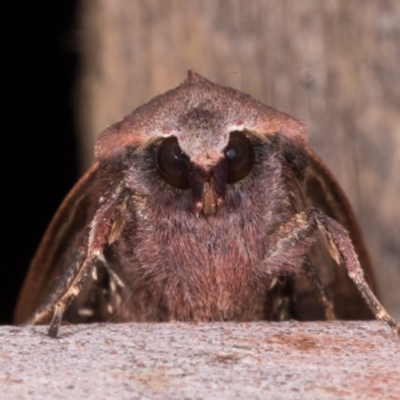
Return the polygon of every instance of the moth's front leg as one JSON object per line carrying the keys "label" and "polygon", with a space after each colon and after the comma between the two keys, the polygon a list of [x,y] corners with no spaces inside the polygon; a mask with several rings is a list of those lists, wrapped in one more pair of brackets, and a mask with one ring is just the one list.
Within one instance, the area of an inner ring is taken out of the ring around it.
{"label": "moth's front leg", "polygon": [[48,331],[48,335],[53,338],[57,337],[59,327],[61,324],[63,315],[67,308],[71,303],[74,298],[78,296],[87,278],[91,273],[97,261],[105,261],[103,255],[102,251],[104,243],[102,247],[95,247],[91,248],[86,258],[68,289],[67,290],[54,306],[53,315]]}
{"label": "moth's front leg", "polygon": [[98,262],[103,262],[110,274],[110,278],[114,280],[118,284],[123,285],[114,272],[109,270],[103,254],[105,247],[116,240],[122,228],[124,213],[126,209],[126,202],[124,197],[115,195],[116,198],[99,206],[95,213],[89,225],[85,230],[85,234],[81,236],[80,242],[77,247],[82,248],[81,256],[75,267],[67,270],[67,275],[69,276],[67,285],[61,285],[50,296],[48,301],[44,303],[40,310],[28,323],[36,323],[46,315],[53,311],[53,315],[48,332],[49,336],[56,337],[62,320],[63,314],[74,298],[78,296],[87,278],[92,272],[93,269]]}
{"label": "moth's front leg", "polygon": [[74,277],[68,288],[59,300],[55,303],[53,315],[49,328],[48,333],[50,337],[56,337],[62,320],[63,314],[74,298],[78,296],[87,278],[92,272],[93,269],[98,262],[102,262],[110,274],[110,278],[116,282],[116,284],[123,285],[118,276],[111,270],[107,264],[103,253],[106,245],[111,244],[117,239],[122,228],[126,206],[126,199],[120,195],[114,202],[106,203],[97,210],[94,217],[91,222],[90,229],[88,237],[83,239],[87,246],[87,250],[86,257]]}
{"label": "moth's front leg", "polygon": [[273,273],[279,273],[285,271],[294,272],[298,272],[306,259],[306,254],[313,242],[317,239],[318,235],[322,236],[326,244],[329,253],[338,264],[342,264],[346,269],[349,276],[354,282],[376,319],[386,321],[396,334],[400,335],[400,326],[386,311],[375,296],[364,279],[364,275],[357,256],[347,232],[339,223],[323,214],[322,212],[316,209],[307,209],[298,213],[285,223],[270,237],[269,250],[266,256],[264,266]]}

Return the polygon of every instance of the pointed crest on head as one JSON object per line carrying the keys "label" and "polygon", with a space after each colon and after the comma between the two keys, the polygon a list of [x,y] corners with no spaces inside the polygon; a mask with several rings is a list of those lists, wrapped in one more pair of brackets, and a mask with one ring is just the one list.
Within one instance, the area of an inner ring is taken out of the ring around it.
{"label": "pointed crest on head", "polygon": [[295,145],[303,145],[307,142],[306,130],[303,124],[286,114],[267,106],[245,94],[233,89],[215,84],[193,71],[189,70],[187,79],[176,88],[154,98],[128,115],[120,122],[113,125],[101,133],[97,142],[95,150],[96,159],[101,160],[111,158],[122,152],[126,147],[137,147],[153,138],[176,136],[183,151],[190,157],[198,156],[206,150],[223,151],[229,139],[229,133],[233,131],[242,131],[246,130],[260,136],[266,136],[278,133],[284,136]]}

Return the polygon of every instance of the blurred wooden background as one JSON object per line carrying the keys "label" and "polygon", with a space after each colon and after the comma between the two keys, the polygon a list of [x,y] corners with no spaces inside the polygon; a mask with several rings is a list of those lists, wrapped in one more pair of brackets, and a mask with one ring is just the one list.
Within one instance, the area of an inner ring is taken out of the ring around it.
{"label": "blurred wooden background", "polygon": [[146,0],[81,0],[79,38],[82,60],[78,94],[78,123],[81,131],[82,169],[91,163],[93,145],[99,132],[154,96],[176,86],[185,79],[187,69],[192,68],[212,81],[238,89],[298,118],[308,126],[311,145],[331,169],[347,193],[359,218],[374,264],[382,302],[400,320],[400,20],[400,2],[396,0],[323,0]]}

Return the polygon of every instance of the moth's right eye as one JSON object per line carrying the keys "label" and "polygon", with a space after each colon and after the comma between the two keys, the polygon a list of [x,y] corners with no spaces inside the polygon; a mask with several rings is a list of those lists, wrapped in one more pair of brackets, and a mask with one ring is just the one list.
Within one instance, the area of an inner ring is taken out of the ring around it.
{"label": "moth's right eye", "polygon": [[157,150],[156,157],[156,166],[161,176],[165,182],[174,187],[182,189],[186,189],[189,187],[188,164],[188,157],[182,151],[179,145],[176,137],[169,137],[162,141]]}

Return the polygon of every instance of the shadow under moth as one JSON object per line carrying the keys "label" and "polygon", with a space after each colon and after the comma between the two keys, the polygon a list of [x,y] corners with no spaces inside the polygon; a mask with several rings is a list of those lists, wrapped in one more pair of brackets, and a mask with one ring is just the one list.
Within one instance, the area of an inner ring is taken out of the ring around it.
{"label": "shadow under moth", "polygon": [[398,335],[400,327],[387,313],[374,295],[375,285],[370,264],[354,214],[342,190],[330,172],[308,145],[305,127],[297,120],[238,91],[212,83],[194,72],[189,71],[188,78],[178,87],[153,99],[101,133],[95,147],[96,161],[66,197],[49,226],[33,259],[16,308],[15,323],[50,324],[48,334],[55,338],[63,320],[73,323],[101,321],[174,321],[266,320],[369,319],[385,320]]}

